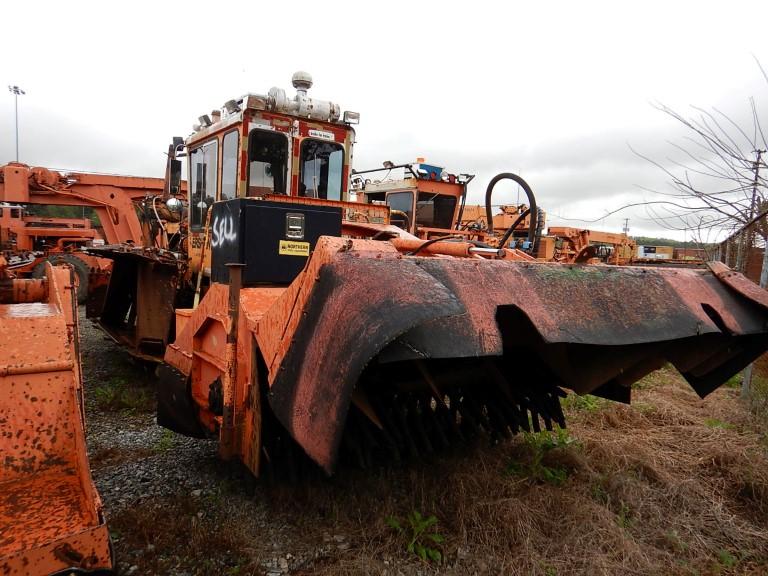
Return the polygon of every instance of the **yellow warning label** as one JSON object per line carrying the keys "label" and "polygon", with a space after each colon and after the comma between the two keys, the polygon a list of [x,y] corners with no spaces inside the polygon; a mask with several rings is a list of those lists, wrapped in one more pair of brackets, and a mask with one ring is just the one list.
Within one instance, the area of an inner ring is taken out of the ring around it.
{"label": "yellow warning label", "polygon": [[279,255],[305,256],[309,256],[310,250],[310,245],[308,242],[284,240],[280,240],[279,247]]}

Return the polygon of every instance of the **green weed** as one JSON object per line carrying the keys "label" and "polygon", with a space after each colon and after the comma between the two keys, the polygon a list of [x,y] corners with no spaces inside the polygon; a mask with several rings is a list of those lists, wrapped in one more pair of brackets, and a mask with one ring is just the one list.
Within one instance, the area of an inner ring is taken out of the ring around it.
{"label": "green weed", "polygon": [[565,398],[561,400],[562,408],[568,410],[580,410],[590,412],[594,412],[602,409],[606,406],[607,402],[605,399],[589,394],[583,395],[572,393]]}
{"label": "green weed", "polygon": [[733,568],[739,563],[739,559],[727,550],[722,549],[717,552],[719,564],[727,569]]}
{"label": "green weed", "polygon": [[631,509],[626,503],[622,502],[617,516],[617,521],[620,527],[624,529],[630,528],[633,522]]}
{"label": "green weed", "polygon": [[173,431],[167,429],[163,429],[161,436],[158,440],[156,444],[156,450],[159,452],[166,452],[173,448],[175,444],[176,439],[175,434]]}
{"label": "green weed", "polygon": [[570,436],[565,429],[558,428],[555,432],[523,433],[523,439],[531,451],[531,462],[514,461],[507,466],[507,473],[515,476],[526,477],[538,482],[556,485],[562,485],[568,479],[568,470],[560,466],[551,466],[544,463],[546,453],[557,448],[565,449],[571,446],[579,446],[578,441]]}
{"label": "green weed", "polygon": [[733,424],[728,423],[715,418],[708,418],[704,420],[705,425],[712,428],[723,429],[731,429],[734,427]]}
{"label": "green weed", "polygon": [[632,384],[632,390],[641,390],[653,388],[666,385],[670,380],[675,378],[678,374],[675,368],[668,363],[659,369],[654,371]]}
{"label": "green weed", "polygon": [[386,521],[387,525],[396,530],[406,543],[406,550],[410,553],[415,555],[425,562],[442,563],[442,552],[436,547],[444,542],[444,537],[435,530],[437,519],[434,515],[425,518],[420,512],[414,510],[401,522],[396,516],[387,516]]}
{"label": "green weed", "polygon": [[734,389],[738,389],[741,387],[743,378],[742,373],[738,373],[731,377],[723,386]]}
{"label": "green weed", "polygon": [[768,378],[755,374],[752,379],[750,393],[750,408],[760,422],[765,425],[768,424]]}
{"label": "green weed", "polygon": [[154,395],[151,390],[136,384],[129,385],[124,379],[114,378],[109,381],[93,388],[90,392],[99,410],[107,412],[121,412],[126,413],[149,412],[154,411]]}
{"label": "green weed", "polygon": [[580,446],[578,440],[572,437],[566,429],[559,427],[552,431],[544,431],[537,433],[524,433],[523,436],[526,443],[537,451],[541,451],[545,452],[557,448],[566,448],[570,446]]}
{"label": "green weed", "polygon": [[591,488],[591,494],[593,498],[598,502],[604,505],[608,504],[610,498],[608,494],[603,485],[599,483],[594,483]]}

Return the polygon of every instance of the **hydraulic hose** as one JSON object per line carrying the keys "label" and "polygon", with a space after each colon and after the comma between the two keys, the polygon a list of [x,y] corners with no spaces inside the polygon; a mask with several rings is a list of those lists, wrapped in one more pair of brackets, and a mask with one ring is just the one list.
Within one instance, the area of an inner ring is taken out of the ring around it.
{"label": "hydraulic hose", "polygon": [[461,230],[461,224],[465,207],[467,194],[467,182],[463,183],[462,193],[460,207],[457,219],[456,221],[455,230]]}
{"label": "hydraulic hose", "polygon": [[541,244],[541,238],[542,234],[545,224],[545,217],[544,212],[541,208],[537,208],[537,223],[535,239],[534,243],[532,247],[532,255],[535,257],[539,257],[539,251]]}
{"label": "hydraulic hose", "polygon": [[516,220],[513,223],[507,230],[499,243],[499,247],[503,248],[519,223],[523,221],[530,213],[530,207],[520,214]]}
{"label": "hydraulic hose", "polygon": [[461,230],[462,226],[461,224],[465,207],[468,190],[468,184],[474,179],[475,175],[464,174],[466,175],[461,175],[463,179],[463,183],[462,192],[460,203],[460,208],[455,225],[455,230]]}
{"label": "hydraulic hose", "polygon": [[[486,206],[487,230],[491,233],[493,228],[492,197],[493,189],[498,182],[504,179],[509,179],[514,181],[522,187],[527,196],[529,204],[529,214],[538,214],[536,200],[532,190],[526,181],[521,177],[513,173],[500,173],[493,178],[489,183],[487,188],[485,200]],[[533,245],[538,225],[538,218],[531,217],[528,235],[528,241]],[[508,229],[507,233],[512,234]]]}

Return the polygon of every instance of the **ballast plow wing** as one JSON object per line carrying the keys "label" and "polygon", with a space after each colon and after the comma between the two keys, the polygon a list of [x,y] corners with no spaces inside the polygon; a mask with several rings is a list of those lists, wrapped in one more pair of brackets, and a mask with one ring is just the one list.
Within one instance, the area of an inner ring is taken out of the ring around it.
{"label": "ballast plow wing", "polygon": [[0,462],[0,574],[12,576],[83,573],[112,569],[111,547],[100,500],[90,473],[85,440],[83,397],[80,367],[74,273],[71,269],[47,264],[45,278],[32,280],[0,279]]}
{"label": "ballast plow wing", "polygon": [[[395,455],[431,451],[481,430],[492,436],[507,436],[520,430],[564,422],[558,401],[562,387],[629,403],[632,383],[668,362],[677,368],[701,397],[705,396],[768,349],[768,293],[721,264],[712,264],[709,270],[578,265],[401,254],[391,243],[324,237],[319,243],[305,270],[251,325],[268,373],[269,403],[276,416],[311,458],[331,473],[343,444],[364,464],[381,451]],[[248,298],[241,299],[247,316]]]}

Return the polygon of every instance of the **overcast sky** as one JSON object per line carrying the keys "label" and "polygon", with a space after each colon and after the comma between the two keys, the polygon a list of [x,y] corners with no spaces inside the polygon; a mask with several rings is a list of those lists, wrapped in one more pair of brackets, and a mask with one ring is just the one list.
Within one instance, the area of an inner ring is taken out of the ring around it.
{"label": "overcast sky", "polygon": [[[197,117],[246,92],[266,93],[271,86],[283,87],[292,96],[291,74],[298,69],[312,73],[315,83],[309,94],[362,113],[354,159],[358,169],[380,165],[383,160],[406,162],[420,156],[453,172],[476,173],[469,199],[480,203],[487,181],[498,171],[517,171],[530,182],[551,223],[618,231],[629,216],[631,234],[680,235],[660,229],[643,210],[627,211],[594,223],[566,222],[559,217],[596,219],[627,202],[649,199],[641,187],[664,188],[662,173],[632,153],[628,145],[662,162],[673,153],[668,141],[684,137],[676,124],[650,105],[657,101],[684,113],[694,113],[689,106],[716,107],[738,119],[749,114],[748,98],[753,95],[768,127],[768,86],[755,63],[755,57],[768,67],[767,2],[472,2],[161,2],[27,2],[4,5],[0,41],[0,81],[21,86],[28,93],[19,99],[20,160],[32,165],[139,175],[163,176],[165,151],[172,135],[188,136]],[[0,164],[15,159],[13,96],[4,90],[0,103]],[[499,202],[516,202],[517,190],[500,186]]]}

